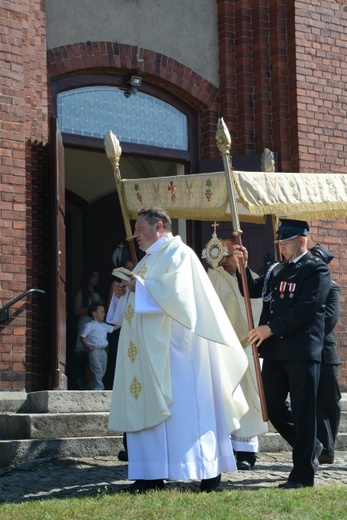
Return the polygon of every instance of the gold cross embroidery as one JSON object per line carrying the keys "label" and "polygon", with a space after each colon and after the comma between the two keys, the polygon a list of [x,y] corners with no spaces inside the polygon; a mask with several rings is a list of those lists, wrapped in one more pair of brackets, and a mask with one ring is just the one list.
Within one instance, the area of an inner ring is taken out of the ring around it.
{"label": "gold cross embroidery", "polygon": [[130,325],[132,318],[134,315],[134,310],[131,304],[129,303],[126,310],[125,315],[125,319],[128,321],[129,325]]}
{"label": "gold cross embroidery", "polygon": [[135,360],[138,352],[138,350],[135,344],[131,341],[130,344],[128,351],[128,355],[132,362],[134,363]]}
{"label": "gold cross embroidery", "polygon": [[172,180],[171,182],[170,180],[170,185],[168,187],[168,191],[172,192],[171,193],[171,200],[172,202],[176,202],[177,200],[176,192],[177,190],[177,185],[174,185]]}
{"label": "gold cross embroidery", "polygon": [[189,184],[187,180],[185,181],[186,187],[186,197],[187,195],[188,199],[190,199],[192,195],[193,182],[192,182]]}
{"label": "gold cross embroidery", "polygon": [[148,267],[145,265],[143,265],[139,270],[137,273],[142,279],[145,279],[146,275],[148,271]]}
{"label": "gold cross embroidery", "polygon": [[138,381],[136,377],[134,377],[131,385],[130,386],[130,392],[136,400],[139,396],[142,390],[142,386],[140,382]]}

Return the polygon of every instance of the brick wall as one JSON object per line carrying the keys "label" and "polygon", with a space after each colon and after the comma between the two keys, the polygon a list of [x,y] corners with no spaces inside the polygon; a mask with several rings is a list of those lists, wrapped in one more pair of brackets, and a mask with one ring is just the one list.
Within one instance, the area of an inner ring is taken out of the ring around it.
{"label": "brick wall", "polygon": [[[317,2],[295,1],[295,53],[296,73],[295,78],[297,103],[296,107],[298,154],[297,159],[299,171],[306,172],[336,172],[347,173],[347,121],[346,117],[347,105],[346,85],[347,81],[347,6],[341,2],[327,1]],[[343,390],[347,389],[347,264],[345,252],[347,244],[347,219],[340,219],[314,223],[312,239],[325,245],[336,256],[330,265],[332,276],[341,286],[341,313],[339,322],[336,328],[338,345],[343,364],[340,368],[340,380]],[[293,108],[291,117],[295,117]]]}
{"label": "brick wall", "polygon": [[[347,122],[346,117],[347,101],[345,88],[347,77],[347,7],[341,2],[328,1],[324,2],[273,0],[254,2],[247,0],[218,0],[218,19],[220,67],[220,111],[231,130],[233,153],[261,153],[265,147],[278,153],[278,171],[311,172],[347,172]],[[335,258],[331,264],[332,277],[341,285],[341,317],[336,329],[340,354],[343,361],[340,371],[340,381],[343,389],[347,389],[347,264],[344,259],[347,242],[347,225],[345,219],[312,223],[312,241],[321,243],[334,253]]]}
{"label": "brick wall", "polygon": [[[233,136],[232,153],[256,153],[267,147],[278,153],[278,162],[280,171],[346,171],[345,119],[346,107],[345,89],[346,79],[346,7],[334,1],[317,2],[285,0],[252,1],[248,0],[217,0],[219,41],[220,90],[187,67],[159,53],[113,42],[85,42],[53,49],[48,54],[48,72],[50,80],[67,73],[92,71],[124,73],[135,73],[185,100],[200,113],[201,153],[203,158],[213,158],[218,156],[215,140],[216,117],[223,116]],[[0,63],[2,78],[1,92],[0,147],[0,296],[2,305],[29,287],[49,288],[49,185],[47,155],[47,110],[44,0],[3,0],[0,9]],[[0,326],[0,390],[21,389],[34,390],[47,386],[47,374],[49,363],[47,310],[34,295],[27,306],[25,300],[16,304],[11,321]],[[342,253],[346,248],[346,221],[312,223],[313,237],[337,254],[331,269],[342,288],[342,316],[338,329],[342,358],[346,361],[344,346],[347,334],[345,267]],[[343,365],[341,372],[342,387],[347,387],[347,375]],[[25,383],[25,364],[28,379]]]}
{"label": "brick wall", "polygon": [[[0,65],[2,81],[0,89],[1,112],[0,119],[0,241],[0,299],[2,306],[26,290],[35,277],[32,270],[33,254],[33,243],[30,239],[32,229],[37,227],[30,200],[31,186],[31,175],[37,166],[32,149],[33,143],[45,143],[47,139],[46,53],[45,48],[45,29],[44,2],[40,0],[2,0],[0,10]],[[11,320],[0,326],[0,390],[25,390],[26,351],[34,337],[31,314],[25,310],[30,306],[30,299],[17,302],[10,312]]]}
{"label": "brick wall", "polygon": [[289,79],[294,64],[291,59],[288,42],[291,26],[290,21],[293,15],[293,3],[285,0],[272,0],[265,2],[253,2],[249,0],[218,0],[218,20],[220,71],[220,110],[231,132],[233,142],[232,149],[234,154],[261,153],[265,147],[278,152],[279,169],[283,171],[293,171],[291,148],[293,144],[292,126],[296,122],[291,120],[290,113],[291,95]]}
{"label": "brick wall", "polygon": [[334,1],[309,2],[295,1],[296,53],[297,116],[297,127],[299,147],[299,157],[300,171],[313,172],[339,172],[346,173],[347,167],[347,121],[346,117],[347,103],[346,87],[347,79],[347,7]]}

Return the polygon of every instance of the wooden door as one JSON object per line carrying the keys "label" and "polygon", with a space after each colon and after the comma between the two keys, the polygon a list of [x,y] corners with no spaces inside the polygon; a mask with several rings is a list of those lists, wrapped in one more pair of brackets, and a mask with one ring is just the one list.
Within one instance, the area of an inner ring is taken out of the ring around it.
{"label": "wooden door", "polygon": [[51,388],[58,390],[67,390],[66,364],[66,255],[65,244],[66,240],[65,227],[65,183],[64,160],[64,150],[62,136],[57,126],[57,120],[52,117],[51,127],[52,145],[52,161],[53,165],[52,172],[52,257],[52,334],[51,338],[52,352]]}

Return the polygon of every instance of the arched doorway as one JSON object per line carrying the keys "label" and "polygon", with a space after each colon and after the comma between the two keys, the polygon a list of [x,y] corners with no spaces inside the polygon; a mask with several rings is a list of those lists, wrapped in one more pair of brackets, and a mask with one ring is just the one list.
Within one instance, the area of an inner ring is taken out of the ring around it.
{"label": "arched doorway", "polygon": [[[197,124],[197,114],[186,104],[153,85],[144,85],[140,93],[130,93],[127,78],[113,75],[90,74],[64,78],[53,83],[53,114],[56,118],[61,135],[64,152],[64,168],[57,169],[57,185],[65,188],[65,205],[61,213],[64,217],[65,231],[60,230],[60,242],[56,241],[58,264],[65,262],[66,279],[62,281],[57,275],[58,281],[54,304],[56,315],[56,330],[52,332],[56,342],[53,353],[55,378],[54,388],[76,388],[76,359],[73,352],[76,338],[76,321],[73,315],[73,297],[80,283],[83,271],[88,267],[95,266],[100,272],[100,293],[107,303],[109,288],[112,280],[113,254],[120,243],[126,246],[124,229],[111,166],[106,157],[103,140],[107,130],[111,129],[119,138],[123,151],[120,166],[122,178],[133,178],[183,174],[197,170],[198,159]],[[188,240],[193,237],[192,226],[187,230]],[[64,323],[62,308],[66,309],[66,318]],[[65,327],[66,339],[60,333]],[[65,259],[61,255],[62,250],[66,250]]]}

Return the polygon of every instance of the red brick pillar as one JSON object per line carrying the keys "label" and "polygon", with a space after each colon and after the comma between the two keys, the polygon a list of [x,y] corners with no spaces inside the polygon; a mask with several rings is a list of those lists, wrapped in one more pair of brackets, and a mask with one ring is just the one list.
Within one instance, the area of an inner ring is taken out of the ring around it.
{"label": "red brick pillar", "polygon": [[[37,164],[36,155],[33,145],[46,144],[48,135],[47,124],[46,51],[46,36],[44,4],[41,0],[12,0],[2,2],[0,9],[1,38],[0,43],[1,94],[0,135],[0,303],[1,307],[28,289],[28,279],[33,278],[33,254],[30,236],[32,232],[31,177]],[[10,320],[0,324],[0,390],[26,390],[26,357],[30,343],[32,324],[26,309],[30,307],[28,299],[22,299],[10,309]]]}

